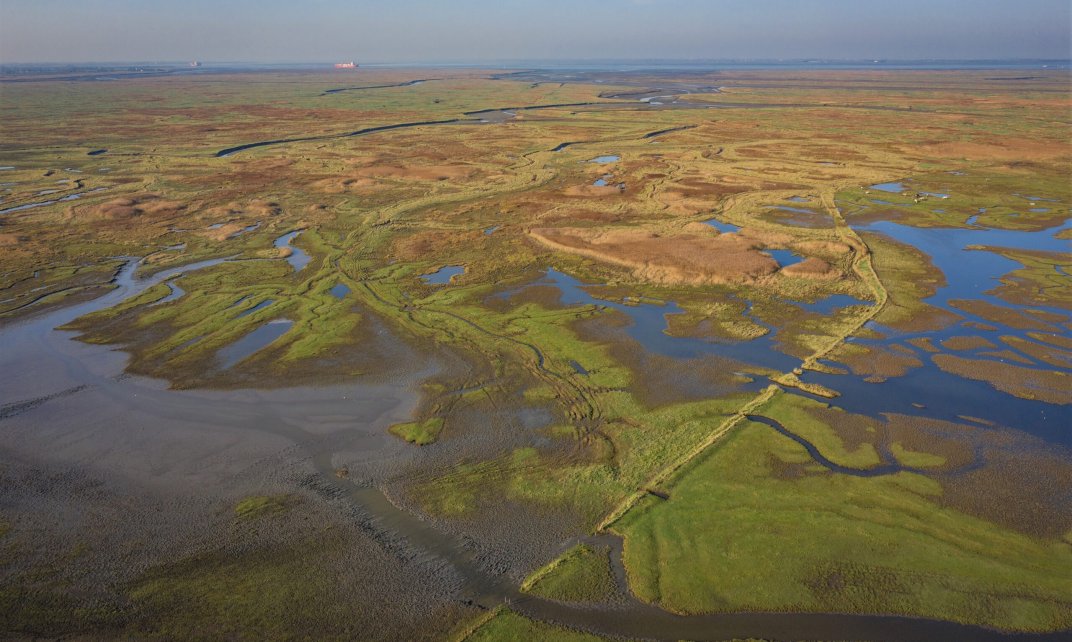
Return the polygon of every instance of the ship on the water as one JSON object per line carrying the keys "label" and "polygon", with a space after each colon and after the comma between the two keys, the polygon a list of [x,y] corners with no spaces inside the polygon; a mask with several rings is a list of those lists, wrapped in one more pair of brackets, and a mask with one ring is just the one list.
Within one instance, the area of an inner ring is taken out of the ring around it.
{"label": "ship on the water", "polygon": [[359,67],[355,62],[351,61],[349,62],[337,63],[333,66],[337,69],[351,69]]}

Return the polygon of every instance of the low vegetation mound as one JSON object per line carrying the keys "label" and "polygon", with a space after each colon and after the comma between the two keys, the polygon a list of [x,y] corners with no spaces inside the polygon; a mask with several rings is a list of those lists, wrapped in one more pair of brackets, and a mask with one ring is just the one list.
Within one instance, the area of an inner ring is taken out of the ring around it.
{"label": "low vegetation mound", "polygon": [[551,248],[631,268],[635,276],[649,282],[668,285],[677,284],[701,285],[731,283],[752,283],[777,271],[778,263],[772,258],[760,252],[755,242],[734,234],[725,234],[714,236],[688,232],[666,236],[646,230],[637,229],[536,228],[529,231],[532,237]]}

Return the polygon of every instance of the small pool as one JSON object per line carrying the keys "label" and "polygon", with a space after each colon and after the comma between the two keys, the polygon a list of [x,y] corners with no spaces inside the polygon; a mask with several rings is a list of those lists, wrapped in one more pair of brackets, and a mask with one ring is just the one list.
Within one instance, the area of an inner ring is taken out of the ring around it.
{"label": "small pool", "polygon": [[[273,304],[275,299],[267,299],[243,311],[235,317],[237,319],[245,317],[253,314]],[[246,298],[249,297],[245,297],[232,305],[236,305]]]}
{"label": "small pool", "polygon": [[454,277],[465,272],[465,266],[444,266],[434,272],[421,275],[421,278],[427,283],[434,285],[444,285],[449,284]]}
{"label": "small pool", "polygon": [[348,285],[341,283],[334,286],[330,289],[330,293],[338,299],[342,299],[346,297],[351,291]]}
{"label": "small pool", "polygon": [[870,187],[873,189],[890,193],[900,193],[906,191],[906,188],[902,182],[888,182],[886,183],[875,184]]}
{"label": "small pool", "polygon": [[299,272],[311,261],[311,257],[307,253],[291,244],[292,240],[300,234],[304,230],[296,230],[287,233],[276,239],[274,243],[274,247],[279,248],[288,247],[291,251],[290,255],[286,257],[287,262],[292,266],[295,272]]}
{"label": "small pool", "polygon": [[729,223],[722,222],[716,219],[709,219],[704,223],[715,228],[722,233],[737,233],[742,227]]}
{"label": "small pool", "polygon": [[601,164],[608,164],[620,161],[620,156],[616,155],[603,155],[590,160],[589,162]]}
{"label": "small pool", "polygon": [[766,250],[778,263],[780,267],[784,268],[801,262],[804,258],[790,250],[782,249],[772,250]]}
{"label": "small pool", "polygon": [[222,369],[229,369],[280,338],[292,327],[293,321],[286,319],[275,319],[261,326],[220,350],[217,354],[217,359]]}

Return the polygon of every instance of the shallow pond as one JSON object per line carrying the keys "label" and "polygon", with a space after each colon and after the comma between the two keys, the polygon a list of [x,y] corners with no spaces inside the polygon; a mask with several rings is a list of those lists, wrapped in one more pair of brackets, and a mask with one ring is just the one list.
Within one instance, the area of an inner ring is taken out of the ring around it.
{"label": "shallow pond", "polygon": [[900,182],[888,182],[871,185],[871,189],[873,189],[890,193],[900,193],[906,191],[907,188]]}
{"label": "shallow pond", "polygon": [[[593,305],[616,310],[626,315],[632,323],[624,332],[650,352],[664,356],[681,359],[690,359],[705,356],[720,356],[751,364],[773,368],[782,371],[791,369],[799,365],[799,360],[775,350],[772,331],[762,337],[748,341],[719,340],[688,337],[677,337],[666,333],[668,326],[667,316],[684,313],[676,303],[670,302],[663,304],[642,302],[628,304],[596,298],[586,291],[590,288],[599,288],[584,283],[571,276],[550,268],[543,280],[537,281],[535,285],[553,285],[559,291],[561,303],[565,305]],[[745,315],[750,314],[748,304]]]}
{"label": "shallow pond", "polygon": [[288,247],[291,251],[290,255],[286,257],[287,262],[293,267],[295,272],[299,272],[311,261],[311,257],[305,252],[299,248],[291,244],[292,240],[298,236],[304,230],[296,230],[287,233],[277,238],[274,242],[274,247],[279,248]]}
{"label": "shallow pond", "polygon": [[725,233],[735,233],[739,231],[741,227],[733,224],[720,221],[713,218],[706,221],[704,223],[715,228],[720,232]]}
{"label": "shallow pond", "polygon": [[620,160],[620,156],[616,155],[603,155],[590,160],[588,162],[600,164],[608,164],[616,162]]}
{"label": "shallow pond", "polygon": [[348,285],[341,283],[334,286],[330,289],[330,293],[334,296],[339,299],[344,299],[351,291]]}
{"label": "shallow pond", "polygon": [[[273,304],[275,299],[265,299],[265,300],[243,311],[236,316],[235,319],[239,319],[253,314]],[[231,306],[232,308],[248,298],[248,296],[241,299]]]}
{"label": "shallow pond", "polygon": [[264,324],[217,352],[216,358],[222,369],[229,369],[280,338],[292,327],[293,321],[286,319],[275,319]]}
{"label": "shallow pond", "polygon": [[[1026,309],[986,292],[1000,285],[999,278],[1020,267],[1020,263],[983,249],[966,249],[986,246],[1068,253],[1069,241],[1055,238],[1055,233],[1072,228],[1069,222],[1050,230],[1031,232],[990,229],[916,228],[883,220],[858,229],[865,232],[877,232],[924,251],[948,281],[924,302],[957,315],[961,319],[940,330],[904,333],[873,323],[869,327],[885,336],[877,339],[853,338],[849,342],[882,348],[893,346],[910,349],[923,365],[879,384],[865,382],[861,377],[807,372],[802,379],[827,386],[843,393],[834,403],[848,410],[873,416],[888,411],[962,422],[961,416],[977,417],[1027,432],[1049,441],[1072,445],[1072,435],[1067,428],[1072,422],[1072,408],[1024,399],[999,391],[986,382],[967,379],[941,371],[932,361],[928,352],[905,342],[910,339],[927,339],[941,351],[964,358],[986,360],[987,367],[1002,369],[1004,361],[982,353],[1007,350],[1018,357],[1030,357],[1001,340],[1008,337],[1039,343],[1027,334],[1033,330],[978,316],[951,306],[951,300],[977,300],[997,306],[1014,315]],[[978,337],[991,344],[962,350],[942,349],[941,342],[956,336]],[[1029,308],[1064,317],[1066,324],[1072,321],[1072,313],[1068,309],[1044,305],[1033,305]],[[1016,367],[1072,373],[1072,369],[1016,362]],[[1054,324],[1055,332],[1067,335],[1067,329]]]}
{"label": "shallow pond", "polygon": [[784,268],[801,262],[805,258],[790,250],[784,249],[770,249],[765,251],[771,255],[778,263],[780,267]]}
{"label": "shallow pond", "polygon": [[444,285],[450,283],[453,278],[458,275],[463,274],[465,270],[464,266],[444,266],[434,272],[421,275],[421,277],[426,283],[434,285]]}
{"label": "shallow pond", "polygon": [[818,210],[786,206],[775,206],[768,209],[769,217],[780,224],[802,227],[813,228],[832,227],[833,222],[827,213]]}

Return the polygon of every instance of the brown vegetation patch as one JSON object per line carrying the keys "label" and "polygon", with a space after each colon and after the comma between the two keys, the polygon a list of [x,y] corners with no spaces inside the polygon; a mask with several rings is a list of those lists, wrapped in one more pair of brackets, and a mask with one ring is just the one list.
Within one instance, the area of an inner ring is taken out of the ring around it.
{"label": "brown vegetation patch", "polygon": [[889,378],[902,376],[912,369],[921,367],[923,363],[911,349],[903,346],[893,345],[888,348],[873,346],[865,346],[853,343],[845,343],[839,350],[835,357],[837,361],[847,366],[856,375],[866,377],[866,382],[879,383]]}
{"label": "brown vegetation patch", "polygon": [[795,247],[803,253],[836,258],[850,254],[853,250],[848,244],[831,241],[804,241],[796,244]]}
{"label": "brown vegetation patch", "polygon": [[1013,336],[1002,336],[1002,341],[1013,348],[1041,362],[1055,367],[1072,370],[1072,352],[1067,351],[1051,345],[1044,345]]}
{"label": "brown vegetation patch", "polygon": [[822,280],[831,280],[839,278],[842,276],[841,272],[822,259],[814,257],[809,257],[799,263],[782,268],[781,272],[786,275],[791,276]]}
{"label": "brown vegetation patch", "polygon": [[1072,336],[1067,336],[1059,334],[1050,334],[1038,332],[1028,332],[1028,336],[1035,340],[1052,344],[1068,350],[1072,350]]}
{"label": "brown vegetation patch", "polygon": [[982,337],[976,336],[955,336],[941,342],[941,346],[946,350],[961,351],[966,351],[987,348],[995,348],[994,344]]}
{"label": "brown vegetation patch", "polygon": [[449,165],[407,166],[392,164],[377,164],[351,170],[356,178],[370,178],[409,179],[427,181],[439,181],[473,177],[477,172],[473,167],[466,165]]}
{"label": "brown vegetation patch", "polygon": [[1019,367],[1010,364],[987,360],[968,359],[946,354],[939,354],[932,357],[936,365],[943,371],[972,380],[985,381],[997,389],[1017,397],[1028,399],[1035,399],[1049,403],[1063,405],[1072,404],[1072,380],[1068,373]]}
{"label": "brown vegetation patch", "polygon": [[977,356],[990,358],[1000,361],[1009,361],[1015,363],[1021,363],[1027,365],[1037,365],[1032,360],[1014,351],[1006,349],[998,351],[984,351],[977,353]]}
{"label": "brown vegetation patch", "polygon": [[779,266],[775,260],[757,251],[755,243],[736,234],[713,236],[688,233],[665,236],[641,229],[627,228],[606,230],[579,228],[537,228],[530,231],[532,237],[551,248],[630,268],[636,277],[653,283],[698,285],[726,283],[750,283],[774,273]]}
{"label": "brown vegetation patch", "polygon": [[439,255],[453,246],[461,246],[470,245],[483,240],[483,234],[477,231],[464,233],[446,234],[437,230],[418,231],[419,232],[396,239],[393,245],[393,253],[397,258],[408,261],[423,260],[431,256]]}
{"label": "brown vegetation patch", "polygon": [[109,200],[103,203],[71,208],[76,218],[96,218],[110,220],[125,220],[145,216],[157,219],[168,218],[183,212],[187,208],[186,204],[176,201],[166,200],[155,194],[141,194]]}
{"label": "brown vegetation patch", "polygon": [[1056,328],[1017,310],[1000,306],[982,300],[954,300],[949,302],[951,306],[990,321],[1018,329],[1056,332]]}
{"label": "brown vegetation patch", "polygon": [[920,155],[931,158],[998,161],[1050,160],[1070,155],[1067,142],[1037,140],[1008,137],[995,137],[986,143],[972,141],[940,142],[915,146],[903,150],[910,155]]}

